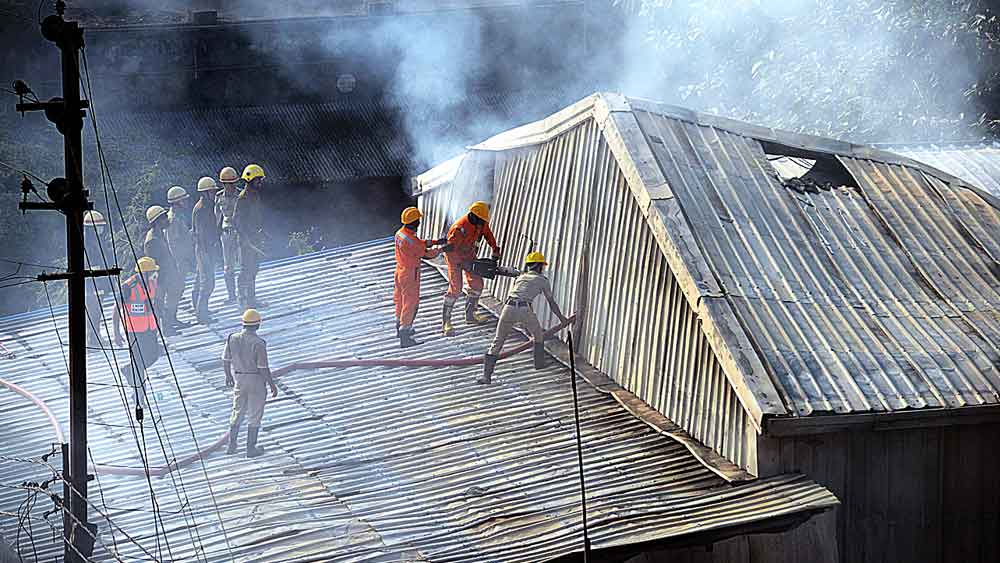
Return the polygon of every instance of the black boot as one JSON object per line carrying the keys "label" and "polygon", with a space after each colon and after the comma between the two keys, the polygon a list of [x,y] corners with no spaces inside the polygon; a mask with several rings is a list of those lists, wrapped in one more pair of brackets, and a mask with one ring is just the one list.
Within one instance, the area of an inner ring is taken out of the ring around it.
{"label": "black boot", "polygon": [[476,380],[476,383],[481,384],[490,384],[492,380],[492,377],[498,357],[487,353],[484,357],[484,367],[482,376]]}
{"label": "black boot", "polygon": [[465,319],[468,324],[478,325],[487,323],[489,321],[488,317],[478,315],[476,311],[478,305],[479,299],[478,297],[469,297],[466,302]]}
{"label": "black boot", "polygon": [[239,424],[235,424],[230,427],[227,454],[231,455],[236,453],[238,448],[238,437],[240,426]]}
{"label": "black boot", "polygon": [[246,458],[252,458],[257,457],[268,453],[263,449],[256,446],[257,442],[259,430],[259,427],[255,426],[249,426],[248,429]]}
{"label": "black boot", "polygon": [[405,327],[400,329],[398,333],[400,342],[400,348],[407,348],[419,345],[420,343],[413,338],[413,332],[411,328]]}
{"label": "black boot", "polygon": [[534,357],[534,367],[537,371],[545,368],[547,364],[547,357],[545,349],[543,343],[535,343],[533,347]]}
{"label": "black boot", "polygon": [[454,336],[454,330],[451,321],[452,312],[454,307],[454,303],[448,303],[446,302],[443,307],[442,316],[442,332],[444,336],[449,337]]}

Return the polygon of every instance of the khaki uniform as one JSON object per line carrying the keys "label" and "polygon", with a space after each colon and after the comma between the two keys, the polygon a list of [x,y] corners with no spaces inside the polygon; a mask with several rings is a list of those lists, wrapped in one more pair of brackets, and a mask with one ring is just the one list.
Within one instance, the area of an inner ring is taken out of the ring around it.
{"label": "khaki uniform", "polygon": [[544,334],[537,317],[530,305],[538,295],[544,294],[557,316],[563,316],[552,295],[550,282],[543,274],[528,270],[517,277],[509,294],[499,319],[495,335],[487,354],[491,356],[499,356],[506,340],[515,325],[521,324],[531,335],[536,344],[542,344]]}
{"label": "khaki uniform", "polygon": [[[168,224],[166,231],[166,238],[176,261],[181,282],[180,293],[184,291],[188,274],[194,271],[194,242],[190,222],[190,208],[182,209],[171,207],[167,212]],[[180,300],[181,294],[177,295]]]}
{"label": "khaki uniform", "polygon": [[238,280],[240,302],[242,307],[253,307],[257,306],[256,293],[256,279],[261,259],[261,247],[263,243],[263,208],[259,191],[252,188],[244,188],[238,197],[233,216],[233,223],[238,231],[241,267]]}
{"label": "khaki uniform", "polygon": [[159,268],[159,293],[154,301],[155,311],[166,324],[176,321],[177,309],[184,286],[184,280],[179,270],[174,256],[165,238],[158,230],[151,228],[147,232],[143,248],[145,255],[154,259]]}
{"label": "khaki uniform", "polygon": [[245,330],[229,335],[222,357],[223,362],[231,363],[235,383],[232,413],[230,421],[231,426],[237,425],[244,419],[250,427],[259,427],[262,418],[267,394],[267,383],[260,370],[269,368],[267,356],[266,342],[254,332]]}
{"label": "khaki uniform", "polygon": [[192,212],[192,228],[195,240],[196,272],[195,287],[199,290],[193,293],[193,297],[197,297],[194,307],[199,320],[206,319],[209,313],[208,304],[215,287],[216,258],[220,237],[220,233],[213,209],[205,205],[204,199],[199,199]]}
{"label": "khaki uniform", "polygon": [[225,279],[230,298],[235,298],[236,294],[235,278],[236,272],[239,267],[239,249],[237,232],[232,222],[239,191],[235,186],[219,192],[216,197],[215,212],[221,234],[222,255]]}

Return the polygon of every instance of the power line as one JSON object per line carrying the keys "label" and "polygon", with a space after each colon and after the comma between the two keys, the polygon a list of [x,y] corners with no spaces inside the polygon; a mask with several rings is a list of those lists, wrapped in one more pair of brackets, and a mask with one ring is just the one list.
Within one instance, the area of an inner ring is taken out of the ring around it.
{"label": "power line", "polygon": [[[86,82],[85,91],[90,103],[90,113],[102,174],[102,181],[106,176],[105,197],[107,202],[109,190],[115,203],[115,207],[121,219],[126,239],[134,260],[138,263],[138,256],[131,238],[114,184],[100,138],[99,128],[96,115],[93,91],[89,71],[89,65],[86,50],[81,48],[81,54]],[[176,372],[171,359],[168,346],[160,325],[157,323],[157,332],[163,347],[168,366],[175,385],[195,449],[200,452],[200,447]],[[234,557],[225,526],[204,460],[198,457],[215,513],[222,531],[230,558]],[[200,548],[204,559],[205,549],[200,537],[196,519],[195,525],[190,527],[199,538]],[[186,498],[187,494],[183,482],[183,476],[178,473],[177,477]],[[139,279],[148,294],[145,277],[140,274]],[[167,434],[167,443],[170,447],[174,459],[172,444]],[[159,406],[153,394],[153,404],[159,412]],[[159,430],[154,416],[154,427],[159,438]],[[152,313],[157,314],[151,301],[150,306]],[[144,426],[140,424],[140,433],[144,433]],[[174,472],[170,472],[171,478],[174,479]],[[163,448],[162,437],[160,439],[162,450]],[[165,426],[163,433],[168,433]],[[110,212],[110,201],[107,208]]]}
{"label": "power line", "polygon": [[31,172],[17,167],[6,162],[0,161],[0,165],[6,168],[18,173],[32,178],[38,181],[44,185],[48,186],[49,182],[43,179],[37,175]]}
{"label": "power line", "polygon": [[8,263],[20,266],[27,266],[40,268],[47,269],[52,269],[56,270],[62,268],[59,266],[38,264],[21,260],[17,260],[5,258],[0,257],[0,262]]}

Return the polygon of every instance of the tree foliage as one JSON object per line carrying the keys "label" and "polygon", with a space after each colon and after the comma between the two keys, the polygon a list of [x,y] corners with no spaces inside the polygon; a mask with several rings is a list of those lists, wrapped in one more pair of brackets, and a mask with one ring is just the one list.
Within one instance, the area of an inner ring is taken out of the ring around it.
{"label": "tree foliage", "polygon": [[976,0],[848,0],[840,3],[817,0],[644,0],[633,6],[633,43],[628,57],[630,70],[625,91],[639,90],[644,95],[769,126],[863,142],[918,142],[979,139],[996,128],[1000,26],[995,10]]}

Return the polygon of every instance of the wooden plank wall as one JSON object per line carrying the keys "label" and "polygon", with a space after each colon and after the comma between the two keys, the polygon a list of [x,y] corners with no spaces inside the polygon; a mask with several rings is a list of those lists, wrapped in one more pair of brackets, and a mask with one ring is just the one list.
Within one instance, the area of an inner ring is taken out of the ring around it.
{"label": "wooden plank wall", "polygon": [[831,490],[842,501],[838,521],[839,549],[843,563],[948,562],[983,563],[1000,561],[1000,473],[997,466],[1000,423],[882,431],[866,430],[781,438],[768,441],[765,446],[776,448],[767,474],[795,471],[804,473]]}

